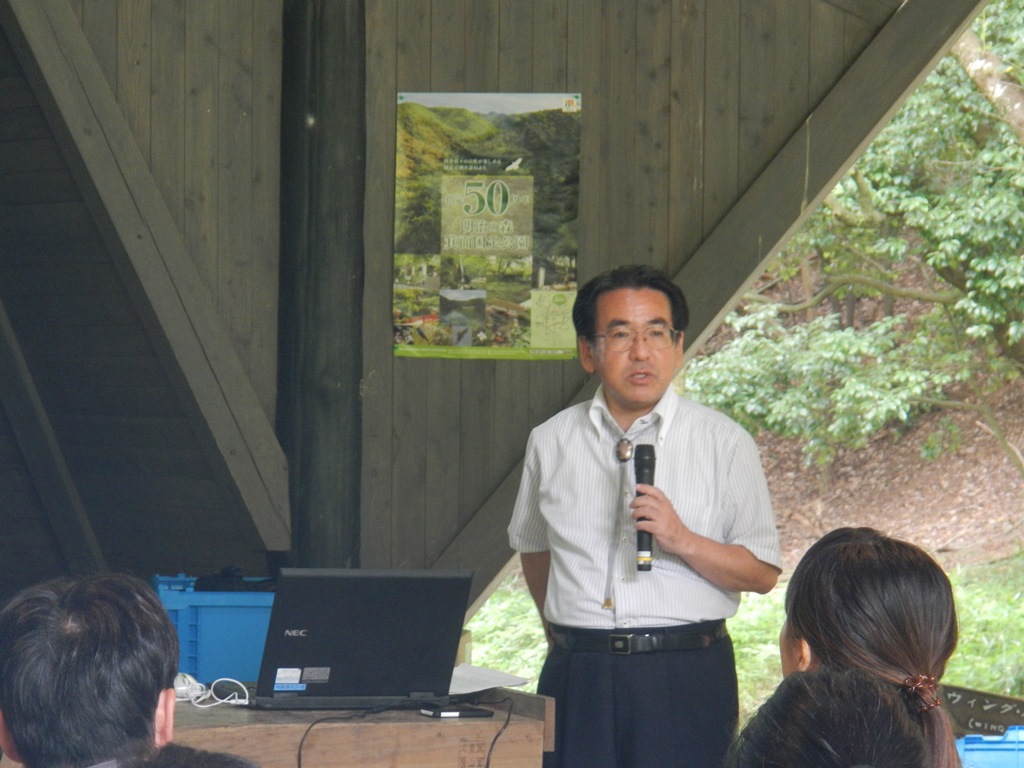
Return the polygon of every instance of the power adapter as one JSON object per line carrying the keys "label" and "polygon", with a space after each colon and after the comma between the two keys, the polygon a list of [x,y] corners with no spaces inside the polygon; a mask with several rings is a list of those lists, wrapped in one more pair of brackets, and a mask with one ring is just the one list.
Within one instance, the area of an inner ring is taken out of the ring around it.
{"label": "power adapter", "polygon": [[174,687],[176,700],[181,701],[188,701],[200,696],[206,692],[206,687],[200,683],[191,675],[187,673],[180,672],[175,676],[174,683]]}

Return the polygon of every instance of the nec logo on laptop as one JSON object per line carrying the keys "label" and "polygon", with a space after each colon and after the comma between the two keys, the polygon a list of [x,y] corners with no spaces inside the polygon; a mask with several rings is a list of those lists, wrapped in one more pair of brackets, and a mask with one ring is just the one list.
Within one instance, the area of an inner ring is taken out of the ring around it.
{"label": "nec logo on laptop", "polygon": [[308,629],[286,629],[283,634],[287,637],[308,637]]}

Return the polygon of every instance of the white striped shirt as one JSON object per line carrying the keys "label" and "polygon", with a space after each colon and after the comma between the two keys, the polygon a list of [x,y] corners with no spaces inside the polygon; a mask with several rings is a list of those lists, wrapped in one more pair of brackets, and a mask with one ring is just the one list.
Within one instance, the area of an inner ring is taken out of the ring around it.
{"label": "white striped shirt", "polygon": [[[635,495],[634,463],[617,461],[614,447],[623,434],[609,412],[601,388],[592,401],[568,408],[530,432],[522,479],[509,530],[511,548],[524,553],[551,551],[551,563],[544,613],[549,621],[565,626],[607,629],[674,625],[734,616],[741,596],[708,582],[678,557],[661,551],[655,542],[652,571],[636,571],[636,534],[628,505]],[[778,567],[782,561],[768,489],[755,442],[746,431],[724,414],[679,396],[670,389],[650,413],[636,421],[624,435],[635,445],[649,443],[656,445],[655,485],[666,494],[684,524],[694,532],[720,542],[741,545],[760,560]]]}

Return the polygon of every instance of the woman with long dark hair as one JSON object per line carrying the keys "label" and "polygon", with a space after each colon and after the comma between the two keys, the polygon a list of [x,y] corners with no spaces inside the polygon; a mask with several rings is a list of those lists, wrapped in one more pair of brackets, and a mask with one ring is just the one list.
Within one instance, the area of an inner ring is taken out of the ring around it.
{"label": "woman with long dark hair", "polygon": [[942,567],[920,547],[867,528],[842,528],[832,531],[812,545],[796,567],[787,588],[785,606],[787,617],[779,638],[784,676],[799,670],[826,668],[862,670],[898,689],[913,720],[920,725],[927,749],[927,764],[933,768],[960,768],[952,725],[941,705],[938,684],[959,639],[957,617],[951,584]]}

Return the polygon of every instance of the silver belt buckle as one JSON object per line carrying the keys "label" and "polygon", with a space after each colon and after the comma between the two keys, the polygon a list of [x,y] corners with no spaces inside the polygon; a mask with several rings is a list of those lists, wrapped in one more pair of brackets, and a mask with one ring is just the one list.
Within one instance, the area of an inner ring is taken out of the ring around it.
{"label": "silver belt buckle", "polygon": [[631,654],[630,639],[630,634],[612,634],[608,636],[609,642],[609,651],[614,654],[625,655]]}

